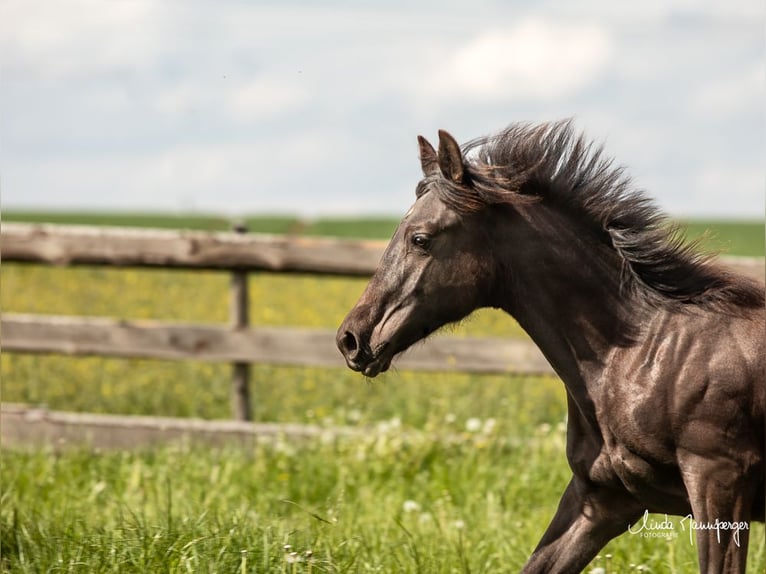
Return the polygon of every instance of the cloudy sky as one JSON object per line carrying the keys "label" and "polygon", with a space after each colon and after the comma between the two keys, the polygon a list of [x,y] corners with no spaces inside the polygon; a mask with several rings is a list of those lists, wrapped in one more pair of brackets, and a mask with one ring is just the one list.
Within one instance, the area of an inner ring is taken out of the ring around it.
{"label": "cloudy sky", "polygon": [[675,215],[763,217],[766,155],[764,26],[766,10],[762,0],[644,0],[639,3],[618,3],[607,0],[559,1],[442,0],[438,2],[307,1],[5,0],[0,4],[0,172],[3,208],[193,211],[213,211],[228,215],[283,213],[304,215],[399,214],[408,209],[419,174],[416,134],[433,138],[444,127],[462,141],[497,130],[514,121],[575,117],[579,128],[605,147],[665,209]]}

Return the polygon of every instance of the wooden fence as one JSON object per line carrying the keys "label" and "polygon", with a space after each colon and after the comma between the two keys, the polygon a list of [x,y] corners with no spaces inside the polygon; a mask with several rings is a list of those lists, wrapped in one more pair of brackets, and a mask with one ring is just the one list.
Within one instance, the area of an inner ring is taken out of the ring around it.
{"label": "wooden fence", "polygon": [[[344,367],[344,362],[335,346],[333,330],[248,326],[247,273],[252,271],[293,272],[351,276],[369,276],[374,271],[385,244],[381,242],[231,233],[212,233],[97,227],[15,224],[5,224],[2,228],[2,260],[57,265],[98,265],[225,270],[231,272],[231,319],[229,325],[214,326],[107,318],[5,314],[2,318],[2,342],[4,350],[14,352],[227,362],[233,363],[233,415],[240,420],[248,420],[251,412],[248,383],[248,364],[259,363],[304,366]],[[440,371],[551,373],[551,368],[535,346],[524,340],[483,339],[460,339],[438,336],[404,355],[397,363],[401,369]]]}
{"label": "wooden fence", "polygon": [[[104,318],[6,314],[2,315],[2,350],[16,352],[229,362],[233,363],[233,417],[242,420],[249,420],[248,364],[253,363],[338,367],[345,365],[334,344],[334,330],[248,326],[247,273],[254,271],[293,272],[367,277],[374,271],[384,246],[383,242],[233,233],[214,233],[117,228],[19,224],[3,224],[1,236],[2,261],[58,265],[106,265],[124,267],[155,267],[223,270],[232,273],[230,325],[213,326]],[[493,373],[510,372],[534,374],[553,373],[548,363],[531,341],[507,339],[465,339],[437,336],[407,353],[397,362],[400,369]],[[761,258],[726,259],[726,263],[743,272],[763,279],[764,265]]]}

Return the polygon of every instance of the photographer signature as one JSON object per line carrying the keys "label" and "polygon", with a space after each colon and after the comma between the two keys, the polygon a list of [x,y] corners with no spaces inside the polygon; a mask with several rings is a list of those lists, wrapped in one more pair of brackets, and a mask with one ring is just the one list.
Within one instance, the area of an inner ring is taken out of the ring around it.
{"label": "photographer signature", "polygon": [[[714,522],[704,522],[695,520],[691,514],[689,514],[680,518],[679,523],[682,531],[689,531],[689,536],[690,544],[693,544],[693,532],[700,530],[714,530],[719,544],[721,540],[721,532],[731,531],[734,542],[739,548],[740,544],[740,532],[749,530],[749,523],[745,521],[739,522],[723,521],[716,518]],[[641,520],[635,524],[628,527],[628,532],[632,534],[637,534],[649,532],[675,532],[676,528],[674,523],[669,519],[666,513],[663,520],[656,520],[651,518],[648,510],[646,510]]]}

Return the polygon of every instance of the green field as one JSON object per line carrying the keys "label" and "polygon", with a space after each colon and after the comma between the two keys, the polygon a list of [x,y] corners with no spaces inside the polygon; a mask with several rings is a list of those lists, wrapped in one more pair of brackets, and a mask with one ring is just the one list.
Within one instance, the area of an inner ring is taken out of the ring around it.
{"label": "green field", "polygon": [[755,256],[764,257],[764,246],[766,236],[763,222],[749,221],[700,221],[684,222],[687,236],[691,238],[704,237],[702,244],[707,250],[726,255]]}
{"label": "green field", "polygon": [[[555,378],[391,372],[371,383],[346,369],[289,368],[258,365],[252,370],[256,420],[350,426],[363,432],[359,436],[342,438],[328,436],[297,442],[280,439],[251,449],[166,447],[134,452],[38,451],[3,451],[1,478],[0,547],[3,572],[499,572],[519,570],[544,530],[569,476],[564,451],[565,394]],[[229,369],[227,365],[3,354],[0,360],[3,400],[77,411],[225,418],[229,415]],[[224,324],[229,316],[226,273],[92,268],[57,268],[4,263],[0,304],[5,312],[98,315]],[[335,328],[365,286],[365,280],[293,275],[251,274],[249,282],[252,324]],[[627,534],[610,544],[593,566],[616,572],[695,572],[696,548],[676,520],[675,538],[649,539]],[[300,222],[290,218],[260,218],[259,230],[385,237],[393,220]],[[453,336],[524,336],[516,324],[501,313],[482,311],[452,331]],[[720,241],[742,254],[763,254],[763,226],[759,225],[715,225]],[[763,526],[752,525],[749,572],[763,572],[766,564]],[[226,220],[214,227],[176,220],[183,227],[227,229]],[[152,225],[149,217],[122,225]],[[115,218],[101,223],[122,224]]]}

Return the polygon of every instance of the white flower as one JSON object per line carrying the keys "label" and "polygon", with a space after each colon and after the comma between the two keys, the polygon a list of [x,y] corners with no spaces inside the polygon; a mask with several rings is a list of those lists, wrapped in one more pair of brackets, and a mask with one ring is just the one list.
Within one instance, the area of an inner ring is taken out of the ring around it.
{"label": "white flower", "polygon": [[320,434],[320,442],[325,445],[330,445],[334,443],[336,439],[336,435],[330,430],[326,430]]}
{"label": "white flower", "polygon": [[594,567],[590,572],[589,574],[606,574],[606,572],[605,568],[601,567]]}
{"label": "white flower", "polygon": [[402,508],[405,513],[411,513],[420,511],[421,507],[419,503],[413,500],[405,500],[403,503]]}
{"label": "white flower", "polygon": [[463,530],[466,526],[464,521],[462,519],[458,519],[453,522],[453,525],[456,530]]}
{"label": "white flower", "polygon": [[105,481],[99,481],[93,485],[92,492],[92,494],[94,497],[98,495],[106,489],[107,485]]}
{"label": "white flower", "polygon": [[537,430],[538,434],[545,435],[549,434],[550,433],[552,428],[550,424],[546,423],[543,423],[538,426]]}
{"label": "white flower", "polygon": [[287,563],[295,563],[302,562],[302,557],[296,552],[290,552],[290,553],[286,555],[286,559]]}
{"label": "white flower", "polygon": [[378,423],[377,428],[379,434],[389,434],[395,431],[401,427],[401,419],[397,417],[393,417],[392,419],[386,421],[382,421]]}
{"label": "white flower", "polygon": [[466,422],[466,430],[473,433],[481,430],[482,426],[482,421],[478,418],[469,418]]}
{"label": "white flower", "polygon": [[482,431],[485,434],[492,434],[495,428],[496,424],[496,420],[493,418],[489,418],[484,422],[483,426]]}
{"label": "white flower", "polygon": [[361,420],[362,416],[362,412],[357,409],[352,409],[352,410],[348,412],[347,417],[348,421],[353,423],[357,423]]}

